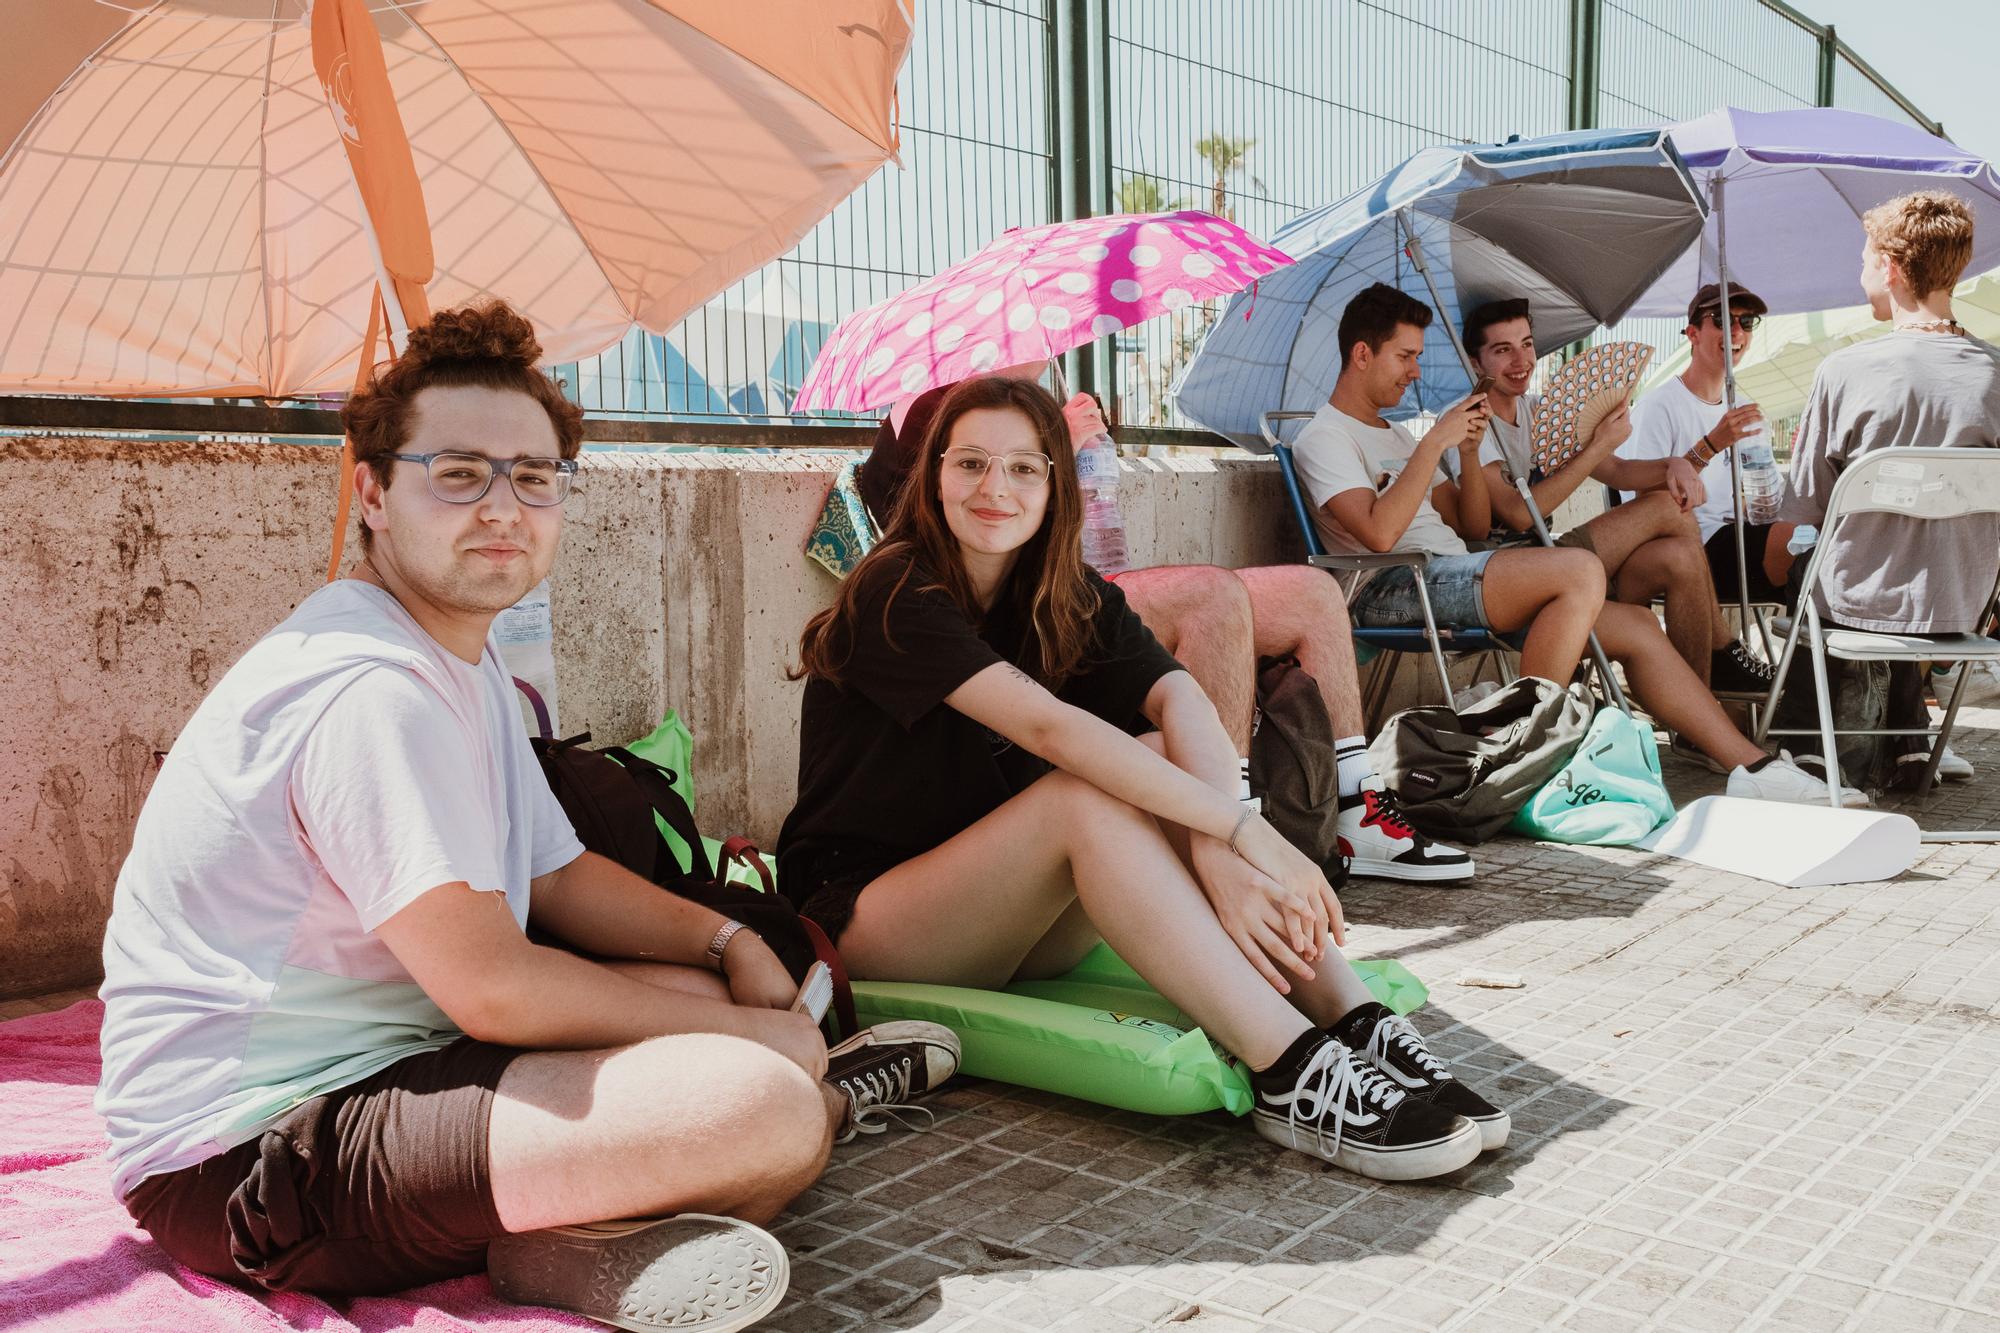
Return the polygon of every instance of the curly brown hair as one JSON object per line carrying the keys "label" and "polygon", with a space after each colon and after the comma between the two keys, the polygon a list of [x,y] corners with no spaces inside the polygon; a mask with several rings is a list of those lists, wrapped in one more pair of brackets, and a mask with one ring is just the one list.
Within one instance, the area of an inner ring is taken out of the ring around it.
{"label": "curly brown hair", "polygon": [[1080,668],[1089,649],[1100,598],[1086,576],[1080,543],[1084,505],[1068,428],[1057,401],[1038,385],[1003,377],[984,377],[961,382],[950,390],[936,411],[882,537],[845,581],[833,606],[811,618],[803,632],[799,666],[789,678],[817,677],[841,684],[864,591],[880,576],[897,579],[882,605],[885,631],[890,604],[920,567],[925,576],[918,588],[942,588],[974,626],[987,618],[972,590],[959,545],[944,515],[939,480],[941,460],[958,420],[973,410],[1016,410],[1030,421],[1043,451],[1053,460],[1047,509],[1039,530],[1024,544],[995,604],[1007,601],[1031,634],[1025,666],[1047,689],[1056,689]]}
{"label": "curly brown hair", "polygon": [[1914,192],[1893,198],[1862,214],[1865,235],[1878,253],[1897,262],[1916,297],[1955,286],[1971,261],[1974,237],[1974,215],[1965,202],[1952,192],[1937,190]]}
{"label": "curly brown hair", "polygon": [[[583,410],[565,397],[557,383],[535,367],[543,352],[529,321],[505,302],[496,300],[437,312],[430,321],[411,330],[402,354],[376,370],[367,387],[352,395],[341,411],[342,424],[352,443],[355,463],[369,467],[385,490],[390,486],[394,468],[383,465],[388,456],[407,448],[414,398],[424,389],[436,386],[467,386],[519,391],[535,399],[549,416],[563,458],[574,458],[581,449]],[[364,523],[361,534],[364,549],[373,535]]]}

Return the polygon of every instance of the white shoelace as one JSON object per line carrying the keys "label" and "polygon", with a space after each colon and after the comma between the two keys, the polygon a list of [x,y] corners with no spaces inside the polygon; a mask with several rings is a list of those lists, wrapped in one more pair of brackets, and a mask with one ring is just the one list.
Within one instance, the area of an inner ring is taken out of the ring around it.
{"label": "white shoelace", "polygon": [[[1350,1094],[1357,1103],[1371,1103],[1388,1112],[1402,1101],[1405,1094],[1377,1070],[1354,1061],[1352,1050],[1337,1042],[1328,1040],[1318,1048],[1296,1081],[1288,1109],[1289,1128],[1296,1144],[1302,1121],[1309,1121],[1313,1140],[1321,1155],[1331,1161],[1344,1138]],[[1327,1142],[1326,1126],[1329,1104],[1333,1120],[1332,1145]]]}
{"label": "white shoelace", "polygon": [[1430,1051],[1412,1025],[1403,1016],[1392,1016],[1378,1022],[1370,1039],[1366,1054],[1371,1061],[1385,1061],[1392,1048],[1407,1056],[1434,1080],[1447,1080],[1453,1077],[1448,1067]]}
{"label": "white shoelace", "polygon": [[[836,1083],[847,1095],[853,1108],[849,1123],[851,1134],[875,1134],[885,1132],[891,1122],[920,1132],[929,1128],[935,1117],[929,1109],[908,1101],[913,1071],[913,1061],[905,1057],[884,1068],[878,1067],[840,1078]],[[919,1126],[904,1117],[911,1114],[923,1115],[926,1123]]]}

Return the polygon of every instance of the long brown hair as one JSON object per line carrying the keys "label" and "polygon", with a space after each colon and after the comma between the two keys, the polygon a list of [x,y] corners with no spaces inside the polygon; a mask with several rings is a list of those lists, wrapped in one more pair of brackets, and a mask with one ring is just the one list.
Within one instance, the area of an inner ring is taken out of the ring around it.
{"label": "long brown hair", "polygon": [[931,579],[919,589],[937,588],[947,593],[972,625],[981,624],[988,612],[978,604],[956,540],[945,517],[940,491],[940,461],[959,419],[975,410],[1012,409],[1028,417],[1043,451],[1052,459],[1048,503],[1040,527],[1020,549],[993,606],[1009,605],[1029,628],[1027,669],[1052,690],[1076,672],[1089,648],[1099,595],[1086,578],[1081,549],[1083,502],[1067,425],[1054,398],[1037,385],[1012,378],[984,377],[960,382],[947,393],[931,423],[881,539],[846,580],[833,606],[810,619],[802,636],[799,668],[791,678],[816,677],[838,683],[850,652],[862,591],[898,564],[902,569],[882,606],[886,636],[889,607],[919,566]]}

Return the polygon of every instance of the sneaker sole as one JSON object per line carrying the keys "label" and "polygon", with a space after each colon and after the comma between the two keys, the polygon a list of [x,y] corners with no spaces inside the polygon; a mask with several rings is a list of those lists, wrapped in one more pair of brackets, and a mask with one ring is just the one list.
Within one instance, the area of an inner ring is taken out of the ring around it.
{"label": "sneaker sole", "polygon": [[1476,867],[1471,861],[1449,865],[1417,865],[1355,857],[1350,860],[1349,876],[1419,882],[1432,882],[1470,880],[1475,876]]}
{"label": "sneaker sole", "polygon": [[1504,1147],[1511,1133],[1511,1118],[1506,1112],[1498,1112],[1495,1116],[1476,1118],[1467,1117],[1480,1134],[1482,1151],[1494,1151]]}
{"label": "sneaker sole", "polygon": [[578,1227],[554,1228],[498,1238],[489,1246],[488,1269],[495,1294],[506,1301],[566,1310],[635,1333],[666,1329],[727,1333],[754,1325],[775,1310],[789,1286],[789,1261],[781,1244],[765,1230],[735,1219],[697,1214],[681,1214],[618,1230]]}
{"label": "sneaker sole", "polygon": [[1289,1120],[1254,1109],[1251,1115],[1256,1132],[1269,1141],[1323,1160],[1365,1178],[1388,1182],[1401,1182],[1427,1179],[1451,1173],[1473,1163],[1483,1150],[1483,1133],[1475,1124],[1459,1116],[1459,1129],[1450,1136],[1427,1143],[1396,1148],[1381,1148],[1344,1138],[1331,1157],[1322,1152],[1313,1134],[1298,1132]]}

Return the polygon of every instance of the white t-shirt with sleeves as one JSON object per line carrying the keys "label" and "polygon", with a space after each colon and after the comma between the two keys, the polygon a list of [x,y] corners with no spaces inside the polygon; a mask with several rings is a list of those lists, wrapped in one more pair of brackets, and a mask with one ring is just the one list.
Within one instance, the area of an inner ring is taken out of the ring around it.
{"label": "white t-shirt with sleeves", "polygon": [[[1355,489],[1367,489],[1379,496],[1401,474],[1416,451],[1417,443],[1400,424],[1372,427],[1328,403],[1301,428],[1292,449],[1300,480],[1309,497],[1320,538],[1330,553],[1365,554],[1369,549],[1337,523],[1323,508],[1330,497]],[[1441,467],[1437,468],[1410,524],[1392,549],[1399,552],[1420,551],[1435,555],[1466,554],[1463,539],[1444,522],[1431,501],[1431,491],[1449,479]]]}
{"label": "white t-shirt with sleeves", "polygon": [[490,638],[476,667],[447,652],[383,589],[349,579],[318,589],[225,674],[177,738],[142,809],[117,885],[104,948],[103,1071],[95,1104],[110,1133],[115,1192],[122,1198],[144,1177],[188,1167],[250,1138],[290,1107],[462,1036],[374,932],[427,890],[456,881],[504,895],[518,924],[528,919],[530,880],[569,864],[584,851],[542,776],[521,724],[510,679]]}
{"label": "white t-shirt with sleeves", "polygon": [[[1725,414],[1722,402],[1708,403],[1694,395],[1677,375],[1640,396],[1632,411],[1633,432],[1616,452],[1618,457],[1638,461],[1658,460],[1689,452]],[[1718,529],[1735,521],[1729,459],[1721,453],[1702,474],[1706,497],[1694,512],[1704,544]],[[1633,499],[1634,492],[1621,492],[1623,500]]]}

